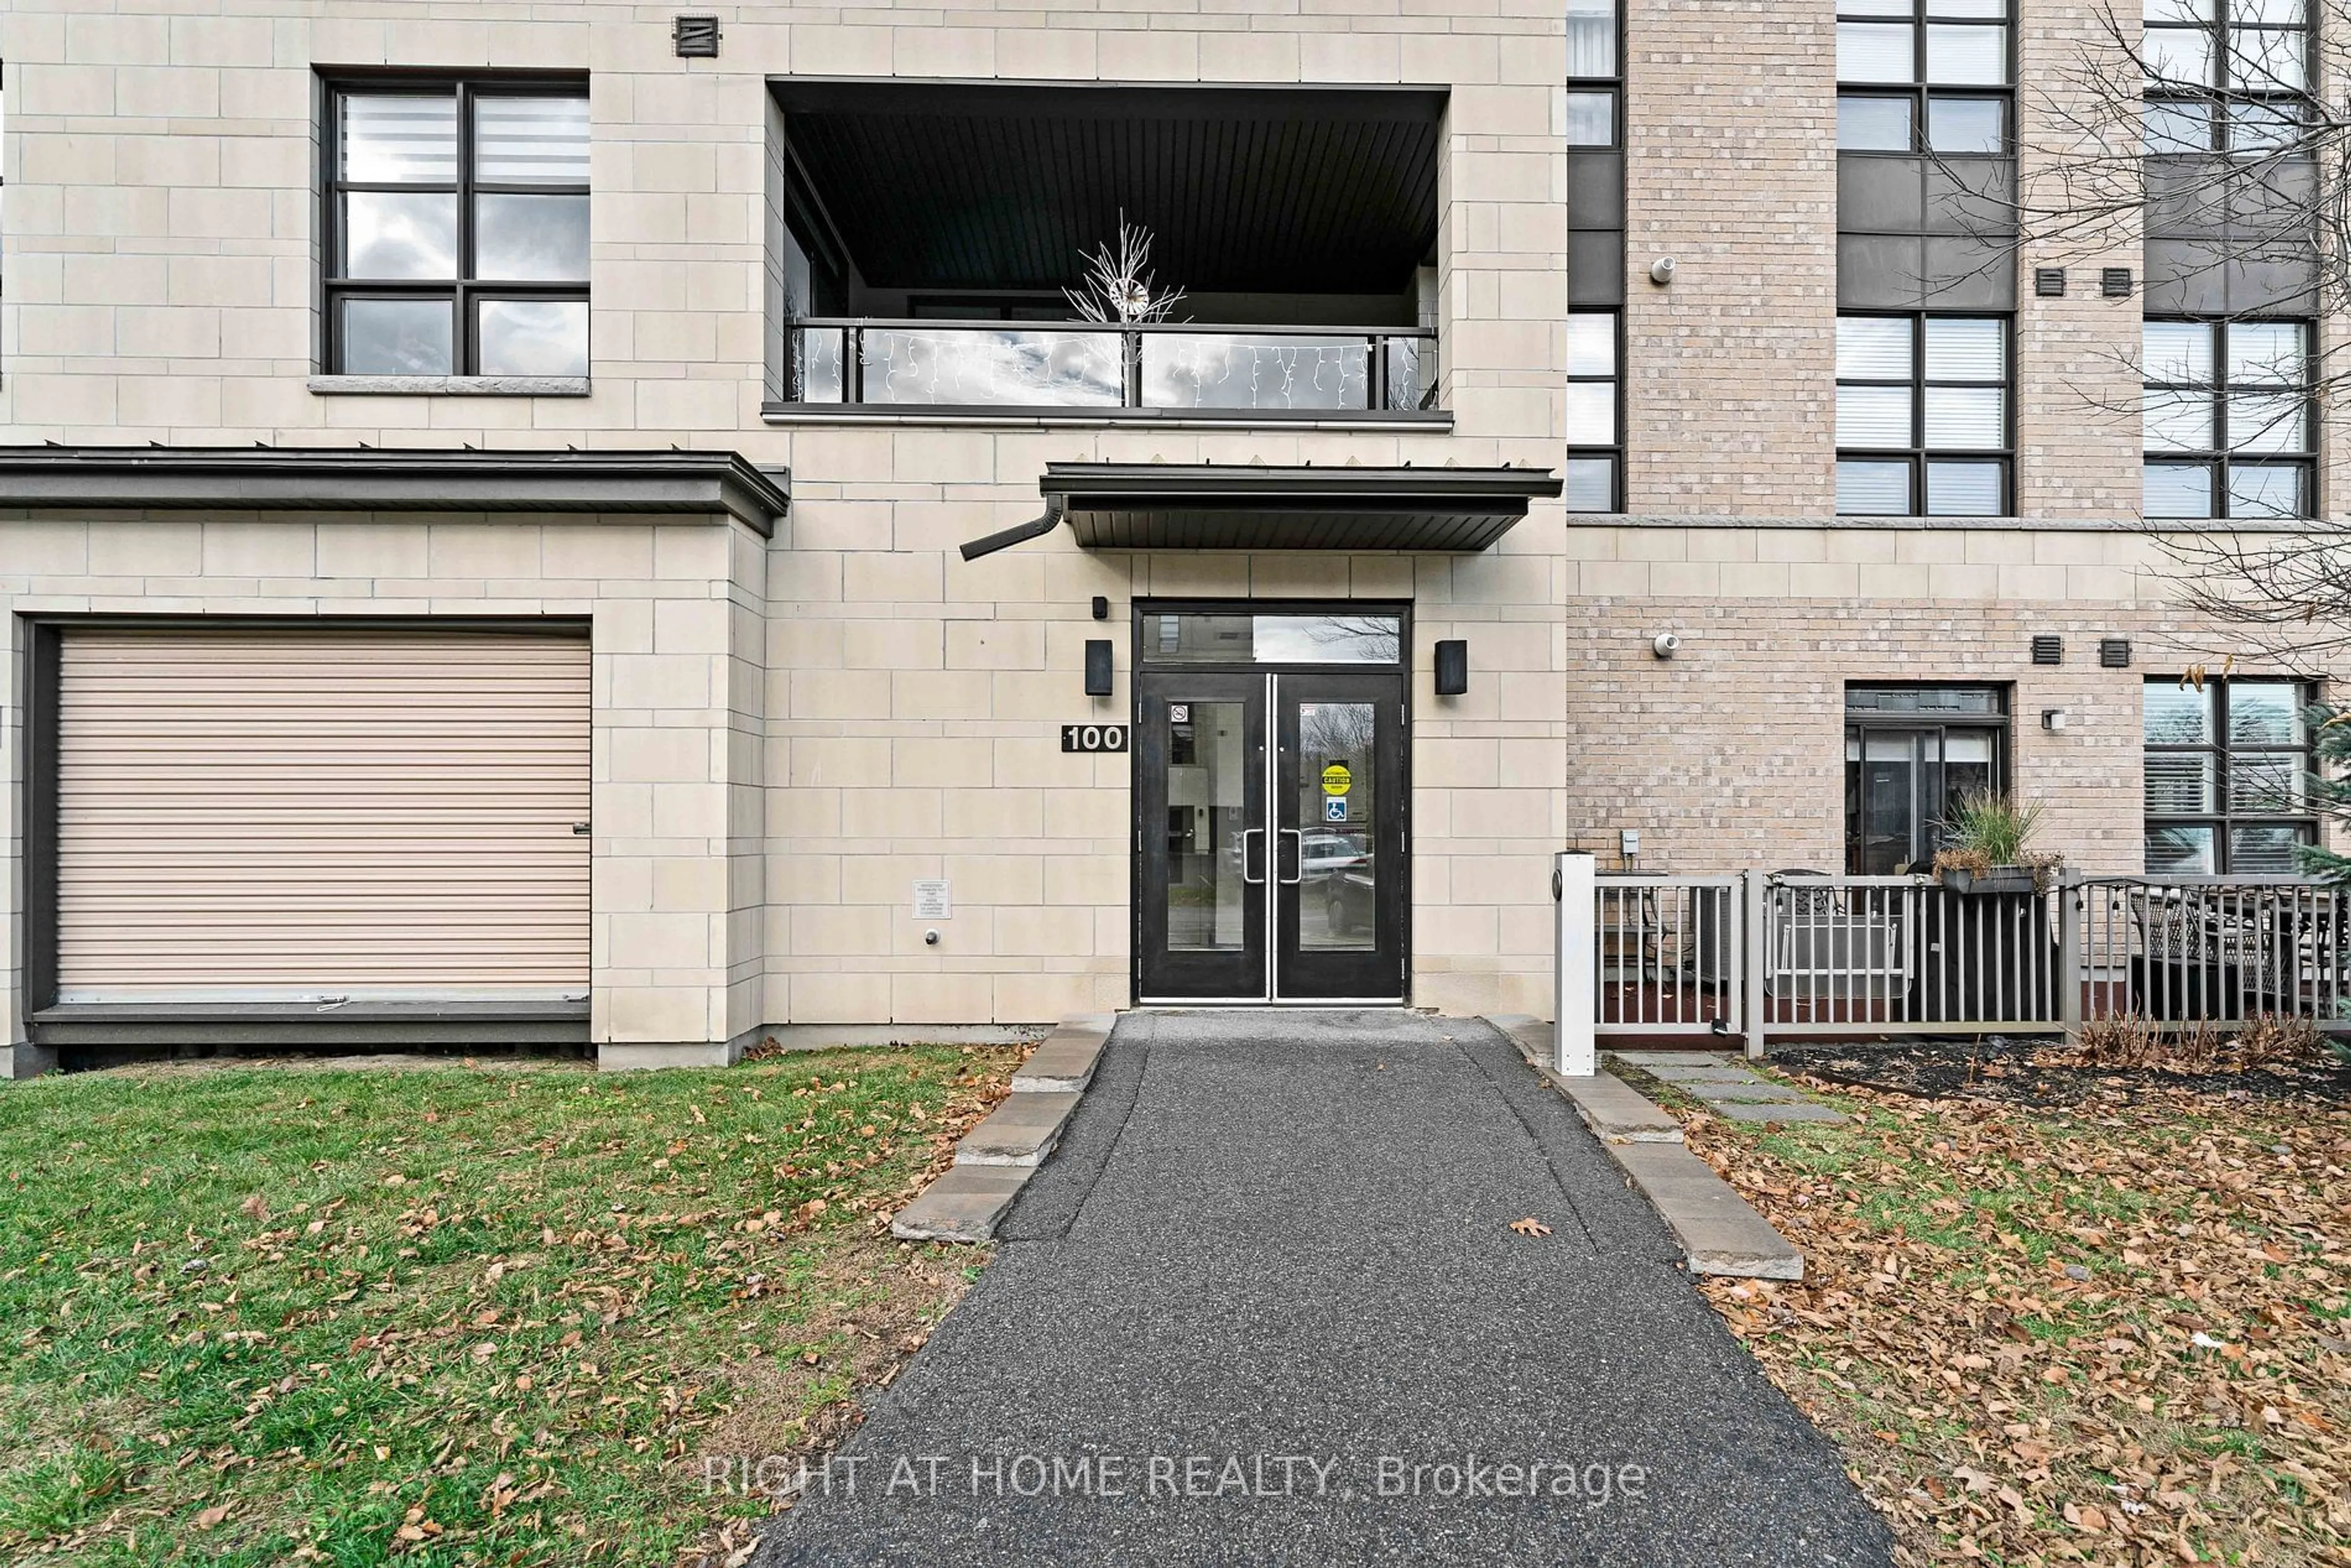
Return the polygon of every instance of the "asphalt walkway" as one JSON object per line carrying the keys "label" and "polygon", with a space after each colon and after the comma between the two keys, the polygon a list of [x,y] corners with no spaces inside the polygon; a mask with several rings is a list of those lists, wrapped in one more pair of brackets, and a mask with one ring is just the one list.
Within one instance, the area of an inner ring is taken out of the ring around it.
{"label": "asphalt walkway", "polygon": [[[1132,1015],[1121,1020],[1066,1139],[1001,1229],[998,1255],[833,1463],[766,1533],[756,1568],[797,1564],[1614,1564],[1700,1567],[1886,1563],[1887,1535],[1843,1474],[1835,1451],[1765,1381],[1681,1273],[1668,1236],[1562,1102],[1485,1025],[1413,1014],[1226,1012]],[[1550,1227],[1548,1236],[1513,1233],[1522,1217]]]}

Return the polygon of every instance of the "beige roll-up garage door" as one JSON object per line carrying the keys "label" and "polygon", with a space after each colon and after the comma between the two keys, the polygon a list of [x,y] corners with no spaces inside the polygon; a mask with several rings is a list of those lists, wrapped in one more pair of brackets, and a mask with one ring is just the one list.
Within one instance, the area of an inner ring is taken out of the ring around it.
{"label": "beige roll-up garage door", "polygon": [[574,830],[590,817],[590,650],[585,637],[389,630],[75,629],[62,633],[57,705],[58,1001],[266,1001],[302,998],[548,998],[584,996],[589,981],[590,839]]}

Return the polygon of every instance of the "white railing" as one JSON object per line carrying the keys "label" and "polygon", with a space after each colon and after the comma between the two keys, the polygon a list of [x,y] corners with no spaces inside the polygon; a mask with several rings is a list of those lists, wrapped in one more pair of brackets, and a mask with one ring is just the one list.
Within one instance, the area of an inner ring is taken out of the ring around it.
{"label": "white railing", "polygon": [[1554,880],[1561,895],[1559,953],[1590,957],[1561,967],[1557,1018],[1591,1022],[1560,1029],[1560,1071],[1586,1072],[1598,1040],[1741,1040],[1750,1055],[1761,1055],[1767,1039],[2072,1031],[2088,1019],[2129,1015],[2166,1029],[2241,1022],[2262,1014],[2306,1018],[2331,1030],[2351,1030],[2351,891],[2301,877],[2086,877],[2061,869],[2043,881],[1956,891],[1929,876],[1839,876],[1796,871],[1702,877],[1598,873],[1590,854],[1562,854]]}

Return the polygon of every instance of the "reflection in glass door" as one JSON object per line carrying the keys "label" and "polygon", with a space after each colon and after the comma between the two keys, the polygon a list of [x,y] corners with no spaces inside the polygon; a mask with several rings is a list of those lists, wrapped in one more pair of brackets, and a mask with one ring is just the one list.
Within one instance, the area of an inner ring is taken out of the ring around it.
{"label": "reflection in glass door", "polygon": [[1266,999],[1266,898],[1271,853],[1266,814],[1264,678],[1253,674],[1151,676],[1140,685],[1134,743],[1140,861],[1137,886],[1140,984],[1146,996]]}
{"label": "reflection in glass door", "polygon": [[1277,798],[1281,806],[1275,959],[1277,994],[1286,999],[1401,1000],[1404,953],[1403,688],[1400,674],[1285,674],[1276,677]]}

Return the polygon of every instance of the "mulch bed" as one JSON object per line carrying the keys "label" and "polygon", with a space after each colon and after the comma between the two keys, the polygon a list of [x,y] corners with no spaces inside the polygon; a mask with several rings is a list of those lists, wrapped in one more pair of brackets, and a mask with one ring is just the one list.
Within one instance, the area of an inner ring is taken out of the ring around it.
{"label": "mulch bed", "polygon": [[2085,1069],[2048,1064],[2047,1057],[2063,1050],[2061,1038],[1991,1036],[1980,1038],[1849,1041],[1773,1046],[1768,1054],[1771,1067],[1829,1083],[1929,1099],[1977,1100],[2038,1107],[2074,1106],[2091,1099],[2132,1098],[2184,1092],[2242,1096],[2258,1101],[2311,1100],[2334,1104],[2351,1103],[2351,1062],[2339,1059],[2319,1063],[2252,1069],[2240,1072],[2178,1073],[2136,1069]]}

